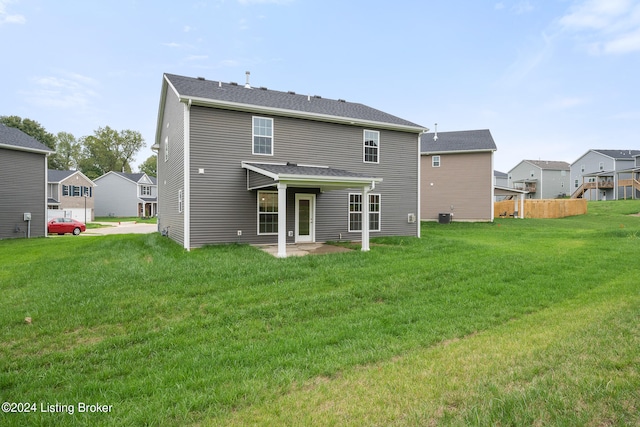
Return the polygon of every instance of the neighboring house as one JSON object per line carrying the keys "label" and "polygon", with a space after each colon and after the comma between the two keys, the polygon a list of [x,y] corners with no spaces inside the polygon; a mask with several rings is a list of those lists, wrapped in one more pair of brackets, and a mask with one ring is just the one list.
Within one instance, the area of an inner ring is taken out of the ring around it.
{"label": "neighboring house", "polygon": [[286,243],[348,240],[362,240],[362,251],[369,251],[369,236],[419,236],[419,136],[424,127],[361,104],[259,88],[196,78],[164,74],[162,84],[155,148],[158,152],[159,229],[188,250],[210,244],[236,242],[258,244],[278,244],[278,257],[286,257]]}
{"label": "neighboring house", "polygon": [[619,185],[619,180],[623,180],[622,184],[633,177],[631,171],[636,165],[635,156],[640,155],[640,150],[625,150],[591,149],[584,154],[571,164],[571,190],[572,198],[584,198],[588,200],[613,200],[625,197],[624,193],[628,190],[625,185]]}
{"label": "neighboring house", "polygon": [[95,216],[128,217],[151,217],[157,215],[158,203],[158,196],[157,181],[155,177],[150,177],[145,173],[128,173],[111,171],[95,179],[96,186],[95,190]]}
{"label": "neighboring house", "polygon": [[626,199],[629,198],[636,199],[640,198],[640,154],[634,155],[634,167],[626,170],[623,170],[617,173],[618,177],[618,188],[622,190],[622,198]]}
{"label": "neighboring house", "polygon": [[570,166],[567,162],[561,161],[531,160],[523,160],[508,172],[509,187],[528,192],[527,198],[534,199],[551,199],[564,197],[570,194]]}
{"label": "neighboring house", "polygon": [[69,217],[85,223],[94,219],[94,191],[95,183],[85,176],[82,172],[70,170],[65,171],[57,170],[48,170],[48,177],[47,195],[48,199],[48,214],[49,218],[62,217]]}
{"label": "neighboring house", "polygon": [[504,188],[508,188],[509,186],[508,175],[507,173],[494,170],[494,186],[502,187]]}
{"label": "neighboring house", "polygon": [[0,239],[22,237],[39,237],[47,235],[47,158],[53,151],[35,139],[16,128],[0,124],[0,180],[2,184],[0,188]]}
{"label": "neighboring house", "polygon": [[493,159],[496,146],[490,131],[486,129],[465,131],[426,133],[421,136],[421,220],[440,220],[441,214],[450,214],[454,221],[492,221],[494,196]]}

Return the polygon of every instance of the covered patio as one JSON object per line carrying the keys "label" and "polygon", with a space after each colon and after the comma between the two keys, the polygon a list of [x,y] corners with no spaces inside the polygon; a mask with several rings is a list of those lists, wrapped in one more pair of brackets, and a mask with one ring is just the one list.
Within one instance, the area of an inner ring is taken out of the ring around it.
{"label": "covered patio", "polygon": [[[369,201],[369,194],[382,179],[359,173],[323,166],[288,163],[270,163],[242,162],[241,167],[247,170],[247,190],[251,191],[269,188],[277,188],[277,257],[287,257],[287,188],[306,188],[313,189],[323,192],[354,188],[362,190],[362,251],[369,251],[369,234],[370,228]],[[296,198],[296,239],[300,229],[305,235],[305,243],[315,243],[314,235],[315,197],[307,199],[300,196],[300,201]]]}

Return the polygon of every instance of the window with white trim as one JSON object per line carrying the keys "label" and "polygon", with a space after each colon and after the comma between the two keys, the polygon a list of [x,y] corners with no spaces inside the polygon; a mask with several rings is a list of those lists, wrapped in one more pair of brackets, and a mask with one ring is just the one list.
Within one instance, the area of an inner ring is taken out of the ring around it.
{"label": "window with white trim", "polygon": [[440,167],[441,163],[441,159],[439,155],[435,155],[433,156],[432,157],[432,167]]}
{"label": "window with white trim", "polygon": [[599,162],[599,170],[604,170],[604,162]]}
{"label": "window with white trim", "polygon": [[140,186],[140,192],[141,196],[151,196],[151,186]]}
{"label": "window with white trim", "polygon": [[366,163],[379,163],[379,151],[380,135],[378,131],[364,130],[363,157],[363,161]]}
{"label": "window with white trim", "polygon": [[574,183],[575,188],[578,188],[579,186],[579,181],[580,180],[576,179],[575,178]]}
{"label": "window with white trim", "polygon": [[165,137],[164,152],[164,160],[165,162],[168,161],[169,155],[169,137],[167,136]]}
{"label": "window with white trim", "polygon": [[179,190],[178,193],[178,212],[181,213],[183,212],[183,190]]}
{"label": "window with white trim", "polygon": [[[362,202],[362,193],[349,193],[349,231],[352,232],[362,231],[362,213],[363,209]],[[381,199],[380,194],[369,194],[369,231],[380,231],[381,223],[380,215],[381,209]]]}
{"label": "window with white trim", "polygon": [[271,191],[258,191],[257,195],[258,199],[258,235],[271,234],[278,234],[278,193]]}
{"label": "window with white trim", "polygon": [[273,118],[253,117],[253,145],[252,154],[263,155],[273,155]]}

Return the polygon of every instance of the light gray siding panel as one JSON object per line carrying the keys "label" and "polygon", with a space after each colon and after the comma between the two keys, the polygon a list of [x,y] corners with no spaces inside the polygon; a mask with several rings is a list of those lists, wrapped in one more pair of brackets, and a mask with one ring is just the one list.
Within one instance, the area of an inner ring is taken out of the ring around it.
{"label": "light gray siding panel", "polygon": [[[178,196],[179,190],[184,190],[184,113],[185,105],[181,103],[173,92],[169,89],[165,100],[163,121],[161,125],[160,145],[158,155],[158,229],[162,231],[168,229],[170,237],[184,246],[184,211],[179,213],[178,204]],[[169,156],[165,162],[165,150],[168,141]]]}
{"label": "light gray siding panel", "polygon": [[8,238],[25,237],[27,232],[28,224],[24,219],[24,213],[31,213],[30,237],[41,237],[46,235],[46,157],[42,154],[10,150],[0,148],[0,175],[2,179],[2,185],[0,185],[0,239]]}
{"label": "light gray siding panel", "polygon": [[[377,185],[373,193],[382,194],[381,232],[371,232],[372,237],[386,235],[418,235],[418,224],[407,223],[407,213],[417,214],[417,153],[418,135],[384,130],[380,132],[380,164],[363,164],[363,128],[274,116],[274,156],[252,155],[252,114],[193,106],[191,110],[191,218],[192,246],[196,247],[210,243],[233,242],[272,243],[277,241],[277,236],[262,236],[257,234],[257,192],[246,190],[246,172],[241,166],[241,161],[266,162],[287,162],[328,166],[383,178],[383,182]],[[360,233],[348,233],[348,189],[318,194],[316,202],[316,241],[335,240],[341,233],[344,238],[360,240]],[[315,189],[288,189],[288,230],[293,230],[295,192],[315,193]],[[242,230],[242,236],[237,236],[237,230]],[[198,172],[204,168],[204,174]]]}
{"label": "light gray siding panel", "polygon": [[95,200],[95,215],[100,216],[130,217],[138,215],[138,209],[137,184],[112,173],[103,176],[94,181],[98,185],[94,188]]}

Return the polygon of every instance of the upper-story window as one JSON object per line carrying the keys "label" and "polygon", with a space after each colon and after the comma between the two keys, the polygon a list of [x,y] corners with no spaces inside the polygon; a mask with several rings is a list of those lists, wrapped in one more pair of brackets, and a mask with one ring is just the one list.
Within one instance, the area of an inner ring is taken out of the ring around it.
{"label": "upper-story window", "polygon": [[151,186],[141,186],[140,189],[141,196],[151,196]]}
{"label": "upper-story window", "polygon": [[273,118],[253,117],[253,154],[264,155],[273,155]]}
{"label": "upper-story window", "polygon": [[378,131],[364,130],[363,159],[365,163],[379,163],[379,153],[380,135]]}
{"label": "upper-story window", "polygon": [[604,162],[599,162],[599,170],[604,170]]}
{"label": "upper-story window", "polygon": [[432,158],[432,167],[440,167],[441,163],[441,159],[439,155],[434,155]]}

